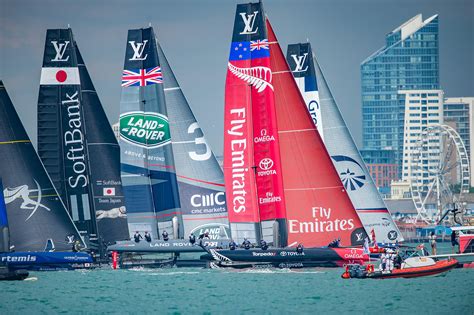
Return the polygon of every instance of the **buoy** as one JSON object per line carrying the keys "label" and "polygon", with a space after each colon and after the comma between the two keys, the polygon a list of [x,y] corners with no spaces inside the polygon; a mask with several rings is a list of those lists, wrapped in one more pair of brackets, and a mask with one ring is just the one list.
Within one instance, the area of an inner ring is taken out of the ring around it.
{"label": "buoy", "polygon": [[117,269],[117,263],[118,253],[115,251],[113,251],[112,254],[112,265],[114,270]]}

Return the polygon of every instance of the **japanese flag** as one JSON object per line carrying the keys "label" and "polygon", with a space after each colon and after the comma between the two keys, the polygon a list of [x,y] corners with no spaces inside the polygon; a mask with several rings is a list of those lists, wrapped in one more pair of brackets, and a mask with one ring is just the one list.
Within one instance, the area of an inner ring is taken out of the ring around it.
{"label": "japanese flag", "polygon": [[115,196],[115,188],[103,188],[103,195],[106,196]]}
{"label": "japanese flag", "polygon": [[43,85],[80,85],[80,80],[79,71],[77,67],[44,67],[42,68],[40,84]]}

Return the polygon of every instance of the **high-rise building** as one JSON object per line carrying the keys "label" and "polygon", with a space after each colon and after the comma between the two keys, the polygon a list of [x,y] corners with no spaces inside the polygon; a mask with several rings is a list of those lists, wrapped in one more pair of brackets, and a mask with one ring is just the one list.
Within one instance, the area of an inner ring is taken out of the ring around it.
{"label": "high-rise building", "polygon": [[412,169],[413,153],[419,151],[421,133],[424,129],[433,125],[439,125],[443,123],[443,98],[444,92],[441,90],[409,90],[407,91],[399,91],[399,94],[404,94],[405,105],[403,147],[402,176],[402,181],[422,186],[427,184],[431,179],[427,175],[436,171],[440,164],[441,140],[439,136],[428,140],[427,147],[429,154],[418,156],[417,165],[423,165],[423,174],[421,169]]}
{"label": "high-rise building", "polygon": [[[435,15],[423,21],[421,13],[386,35],[386,45],[362,62],[361,68],[363,130],[363,148],[375,154],[380,150],[393,150],[394,163],[401,167],[403,157],[403,131],[405,107],[405,93],[398,93],[399,90],[424,90],[439,89],[438,15]],[[397,174],[402,175],[400,167]]]}
{"label": "high-rise building", "polygon": [[385,196],[390,195],[390,186],[392,181],[398,179],[398,169],[397,164],[395,164],[394,154],[394,150],[360,150],[362,157],[364,160],[371,176],[380,193]]}
{"label": "high-rise building", "polygon": [[457,131],[464,143],[469,157],[470,167],[470,180],[471,186],[474,186],[474,153],[471,146],[474,142],[474,97],[460,97],[456,98],[445,98],[443,107],[444,123],[449,125]]}

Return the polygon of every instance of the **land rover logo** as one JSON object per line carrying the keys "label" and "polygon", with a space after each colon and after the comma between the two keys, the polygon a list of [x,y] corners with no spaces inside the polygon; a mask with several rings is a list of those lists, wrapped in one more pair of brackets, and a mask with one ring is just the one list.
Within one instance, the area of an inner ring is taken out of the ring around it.
{"label": "land rover logo", "polygon": [[160,147],[170,143],[171,139],[168,118],[165,116],[158,113],[135,111],[126,113],[120,115],[120,138],[129,143],[148,149]]}

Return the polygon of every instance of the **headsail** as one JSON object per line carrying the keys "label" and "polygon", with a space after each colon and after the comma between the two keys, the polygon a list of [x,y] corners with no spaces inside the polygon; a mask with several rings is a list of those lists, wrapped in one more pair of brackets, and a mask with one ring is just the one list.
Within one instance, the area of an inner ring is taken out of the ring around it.
{"label": "headsail", "polygon": [[44,167],[35,151],[27,134],[17,114],[2,82],[0,80],[0,161],[0,177],[2,177],[4,187],[3,194],[7,210],[10,232],[10,241],[17,251],[42,251],[48,239],[52,239],[55,244],[57,250],[69,250],[71,246],[68,241],[81,239],[77,230],[66,210]]}
{"label": "headsail", "polygon": [[97,230],[90,178],[89,157],[85,137],[84,112],[80,77],[76,52],[76,48],[71,29],[51,29],[47,31],[38,102],[38,153],[63,201],[70,213],[81,234],[89,245],[94,248],[98,247],[98,239]]}
{"label": "headsail", "polygon": [[350,200],[319,134],[308,111],[270,24],[267,18],[268,38],[270,45],[270,53],[278,126],[287,212],[288,226],[288,242],[290,246],[300,242],[307,246],[324,246],[336,238],[341,238],[342,245],[362,245],[366,233]]}
{"label": "headsail", "polygon": [[166,58],[161,47],[158,42],[158,55],[162,69],[164,89],[172,139],[172,144],[178,180],[180,202],[185,236],[191,233],[198,235],[207,231],[211,239],[224,238],[229,238],[230,235],[226,204],[223,172],[206,140]]}
{"label": "headsail", "polygon": [[245,237],[255,242],[261,238],[268,241],[286,245],[286,219],[279,146],[273,91],[269,44],[265,24],[265,17],[261,3],[237,4],[226,82],[225,105],[224,170],[227,192],[227,203],[233,206],[229,208],[229,218],[234,238],[240,241]]}
{"label": "headsail", "polygon": [[126,200],[130,233],[148,231],[154,239],[158,239],[158,230],[166,230],[172,239],[184,236],[182,229],[178,232],[177,225],[182,226],[182,217],[180,211],[179,195],[171,143],[171,137],[163,87],[163,76],[157,52],[157,47],[154,33],[152,28],[128,30],[128,34],[124,67],[122,78],[122,89],[120,123],[122,181]]}
{"label": "headsail", "polygon": [[[323,136],[326,148],[331,156],[333,163],[364,226],[367,231],[374,229],[377,240],[385,242],[403,241],[402,236],[377,190],[335,101],[309,43],[288,45],[287,60],[313,119],[317,124],[318,130]],[[320,100],[314,100],[318,92]],[[313,106],[316,102],[317,107]]]}

